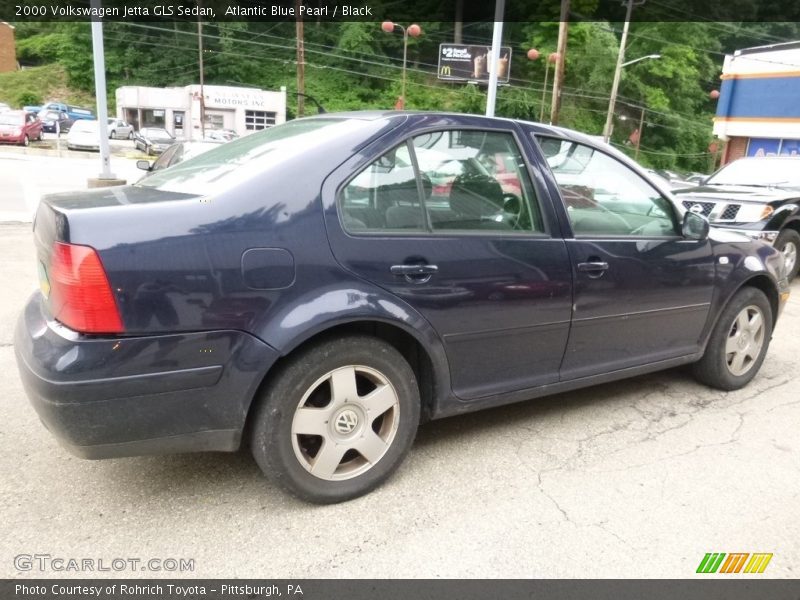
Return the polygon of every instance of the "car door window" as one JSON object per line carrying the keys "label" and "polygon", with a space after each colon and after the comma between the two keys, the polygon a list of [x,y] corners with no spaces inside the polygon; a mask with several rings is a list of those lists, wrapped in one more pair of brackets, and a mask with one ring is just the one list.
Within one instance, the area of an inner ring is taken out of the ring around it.
{"label": "car door window", "polygon": [[382,232],[386,231],[419,232],[425,231],[423,209],[417,185],[415,173],[407,144],[405,143],[387,152],[354,177],[344,188],[340,197],[340,213],[345,229],[352,232]]}
{"label": "car door window", "polygon": [[525,162],[511,133],[469,130],[449,130],[426,133],[413,138],[414,151],[421,178],[429,222],[433,230],[489,231],[494,230],[519,231],[543,231],[542,220]]}
{"label": "car door window", "polygon": [[674,210],[670,202],[642,177],[620,161],[592,147],[572,141],[542,136],[536,137],[559,187],[575,236],[624,236],[645,237],[678,236],[678,226]]}

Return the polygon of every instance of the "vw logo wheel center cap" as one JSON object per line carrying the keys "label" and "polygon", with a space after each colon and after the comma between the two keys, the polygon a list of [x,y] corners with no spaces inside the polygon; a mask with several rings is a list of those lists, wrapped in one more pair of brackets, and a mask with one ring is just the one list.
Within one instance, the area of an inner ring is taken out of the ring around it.
{"label": "vw logo wheel center cap", "polygon": [[335,437],[340,438],[349,438],[359,433],[365,421],[365,417],[361,408],[353,404],[348,404],[337,411],[330,423]]}

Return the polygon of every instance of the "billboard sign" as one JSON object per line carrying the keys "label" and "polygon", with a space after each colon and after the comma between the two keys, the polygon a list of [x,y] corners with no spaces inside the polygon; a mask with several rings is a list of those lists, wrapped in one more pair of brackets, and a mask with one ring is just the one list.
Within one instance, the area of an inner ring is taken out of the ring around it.
{"label": "billboard sign", "polygon": [[[438,65],[438,78],[442,80],[458,81],[489,82],[489,72],[488,67],[491,54],[491,46],[480,45],[452,44],[444,43],[440,45]],[[508,83],[509,79],[511,56],[511,47],[501,47],[500,56],[498,66],[498,83]]]}

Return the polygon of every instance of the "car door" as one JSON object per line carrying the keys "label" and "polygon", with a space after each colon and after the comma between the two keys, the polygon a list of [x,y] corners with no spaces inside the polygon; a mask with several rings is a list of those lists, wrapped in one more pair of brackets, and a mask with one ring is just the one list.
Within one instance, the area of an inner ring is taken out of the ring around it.
{"label": "car door", "polygon": [[679,215],[671,201],[623,161],[590,145],[556,137],[539,136],[537,140],[553,176],[553,190],[560,194],[563,211],[574,235],[566,242],[575,277],[574,306],[570,336],[561,370],[561,380],[568,380],[690,355],[700,350],[700,336],[709,314],[715,269],[710,242],[684,239],[680,233]]}
{"label": "car door", "polygon": [[[554,229],[552,211],[536,191],[513,125],[479,129],[451,129],[420,132],[377,155],[355,157],[337,172],[336,208],[328,211],[327,223],[333,252],[343,267],[400,297],[424,316],[442,339],[450,365],[452,389],[461,399],[473,399],[555,382],[568,335],[571,297],[571,275],[565,243]],[[514,181],[504,187],[491,163],[512,165]]]}

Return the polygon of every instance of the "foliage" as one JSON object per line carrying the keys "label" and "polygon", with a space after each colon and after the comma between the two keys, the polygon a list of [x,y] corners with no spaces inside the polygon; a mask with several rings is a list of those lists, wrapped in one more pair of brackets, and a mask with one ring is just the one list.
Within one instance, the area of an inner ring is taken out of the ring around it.
{"label": "foliage", "polygon": [[[708,147],[715,104],[707,94],[719,86],[723,55],[739,48],[799,38],[800,23],[633,22],[626,50],[626,59],[658,53],[661,59],[643,61],[624,68],[615,114],[612,142],[631,153],[630,137],[645,112],[640,161],[655,167],[706,170],[709,164]],[[403,37],[399,32],[385,34],[376,22],[332,22],[305,21],[305,91],[330,111],[392,108],[401,92]],[[254,86],[266,89],[287,88],[290,115],[296,114],[296,78],[295,22],[203,23],[203,72],[207,84]],[[105,23],[104,35],[109,101],[113,107],[114,90],[121,85],[180,86],[199,82],[197,22],[113,23]],[[570,22],[559,124],[597,135],[602,133],[619,46],[622,23]],[[549,119],[553,73],[544,60],[557,47],[558,23],[520,22],[505,23],[504,43],[513,49],[510,85],[499,88],[496,112],[500,116],[537,120],[544,106],[545,120]],[[406,106],[413,109],[484,113],[486,87],[440,82],[436,77],[439,43],[453,41],[453,22],[421,22],[423,37],[409,38]],[[20,61],[27,65],[48,65],[66,79],[65,101],[71,93],[86,97],[94,92],[90,27],[88,23],[19,23],[16,31]],[[50,84],[9,86],[0,77],[0,100],[15,102],[26,90],[50,100]],[[491,23],[463,23],[464,43],[491,43]],[[573,11],[590,14],[599,0],[573,0]],[[525,53],[533,46],[541,51],[539,60],[529,61]],[[438,14],[439,1],[430,0],[430,15]],[[406,25],[410,23],[399,6],[397,19]],[[305,101],[306,112],[314,114],[313,102]],[[543,86],[547,69],[548,88]]]}

